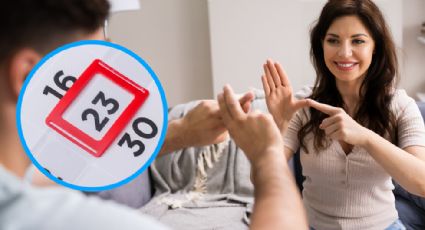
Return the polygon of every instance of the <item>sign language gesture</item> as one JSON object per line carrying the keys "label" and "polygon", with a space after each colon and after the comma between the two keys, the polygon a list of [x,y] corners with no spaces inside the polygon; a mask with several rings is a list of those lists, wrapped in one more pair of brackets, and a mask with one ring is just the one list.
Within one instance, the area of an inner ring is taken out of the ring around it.
{"label": "sign language gesture", "polygon": [[[170,121],[164,143],[159,154],[159,156],[181,149],[194,146],[195,147],[203,146],[218,143],[223,141],[228,137],[228,133],[222,119],[220,109],[217,101],[213,100],[203,100],[183,117],[175,120]],[[238,102],[244,111],[250,111],[251,102],[254,98],[254,94],[252,92],[248,92],[240,98]]]}
{"label": "sign language gesture", "polygon": [[331,106],[326,104],[320,103],[310,99],[308,99],[308,105],[324,113],[329,115],[329,117],[323,120],[319,127],[324,131],[326,135],[335,140],[342,141],[348,144],[354,145],[358,145],[363,146],[367,141],[366,139],[367,135],[366,135],[369,130],[359,124],[354,120],[341,108]]}
{"label": "sign language gesture", "polygon": [[[218,103],[214,100],[205,100],[200,102],[197,106],[187,113],[182,119],[181,123],[183,128],[180,134],[185,141],[185,146],[201,146],[218,143],[223,141],[227,138],[228,134],[226,129],[223,123],[220,112]],[[239,99],[238,103],[240,104],[244,111],[248,111],[250,109],[251,101],[253,100],[254,96],[252,92],[248,92]]]}
{"label": "sign language gesture", "polygon": [[[231,87],[226,85],[224,88],[224,92],[218,95],[218,101],[223,121],[235,143],[243,150],[253,165],[256,165],[262,157],[264,157],[267,152],[271,152],[278,155],[282,153],[283,149],[283,141],[279,133],[279,131],[270,115],[257,112],[249,112],[242,107],[239,101],[237,101]],[[275,151],[266,151],[271,149]]]}
{"label": "sign language gesture", "polygon": [[286,74],[282,67],[279,63],[275,63],[269,59],[266,64],[263,65],[265,74],[262,77],[262,82],[265,93],[267,106],[270,113],[272,114],[275,121],[282,134],[285,130],[290,120],[297,110],[307,105],[307,101],[305,99],[301,100],[297,100],[293,95],[292,89],[290,83]]}
{"label": "sign language gesture", "polygon": [[223,93],[218,95],[218,101],[223,120],[231,136],[235,142],[244,152],[251,163],[254,181],[255,193],[255,202],[254,209],[251,219],[250,229],[254,230],[259,229],[308,229],[307,225],[306,216],[302,203],[300,195],[297,189],[285,158],[282,154],[283,150],[283,140],[279,134],[279,130],[270,114],[244,111],[243,107],[236,99],[231,88],[225,85]]}

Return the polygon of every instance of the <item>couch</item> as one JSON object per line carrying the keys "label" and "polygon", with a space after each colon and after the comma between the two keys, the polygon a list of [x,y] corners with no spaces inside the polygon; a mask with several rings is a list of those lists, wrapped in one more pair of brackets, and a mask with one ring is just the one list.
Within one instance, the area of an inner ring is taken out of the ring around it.
{"label": "couch", "polygon": [[[149,170],[147,170],[128,184],[116,189],[97,193],[97,195],[105,199],[110,199],[134,208],[139,208],[149,201],[153,193],[149,174]],[[425,199],[411,194],[395,183],[395,188],[394,192],[396,199],[396,207],[399,213],[400,218],[408,230],[421,230],[425,229]],[[290,163],[294,171],[295,179],[300,191],[302,191],[302,183],[304,179],[302,175],[302,171],[299,154],[295,154],[293,159]],[[418,106],[425,121],[425,102],[418,102]]]}

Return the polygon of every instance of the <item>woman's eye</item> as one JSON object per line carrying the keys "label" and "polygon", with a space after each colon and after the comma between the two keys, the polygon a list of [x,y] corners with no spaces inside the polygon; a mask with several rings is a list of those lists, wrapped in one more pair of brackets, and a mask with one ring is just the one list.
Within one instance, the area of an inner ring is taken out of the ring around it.
{"label": "woman's eye", "polygon": [[353,39],[353,44],[357,44],[357,45],[365,43],[365,41],[364,40],[356,39],[354,41]]}
{"label": "woman's eye", "polygon": [[338,40],[333,38],[330,38],[326,40],[329,44],[337,44],[338,42]]}

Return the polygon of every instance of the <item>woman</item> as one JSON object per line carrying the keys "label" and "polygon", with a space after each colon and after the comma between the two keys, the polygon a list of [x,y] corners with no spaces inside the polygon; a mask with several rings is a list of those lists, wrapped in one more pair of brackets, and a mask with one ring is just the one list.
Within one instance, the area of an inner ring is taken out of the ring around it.
{"label": "woman", "polygon": [[295,151],[301,146],[301,161],[305,178],[304,184],[303,197],[310,224],[316,230],[327,229],[404,229],[396,211],[391,177],[410,192],[425,197],[425,130],[422,118],[415,102],[402,90],[395,89],[398,66],[395,47],[388,28],[378,7],[371,0],[330,0],[324,7],[317,23],[311,31],[311,56],[317,75],[316,82],[308,99],[297,100],[293,96],[287,76],[280,65],[269,60],[264,66],[265,73],[262,78],[268,108],[284,137],[285,155],[289,160]]}

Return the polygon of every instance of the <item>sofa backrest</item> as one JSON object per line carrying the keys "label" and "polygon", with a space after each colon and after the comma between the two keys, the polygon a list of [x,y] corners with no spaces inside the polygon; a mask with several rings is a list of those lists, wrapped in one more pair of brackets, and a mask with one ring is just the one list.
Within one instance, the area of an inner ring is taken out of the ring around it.
{"label": "sofa backrest", "polygon": [[423,118],[424,118],[424,122],[425,120],[425,102],[419,102],[417,103],[420,110]]}

